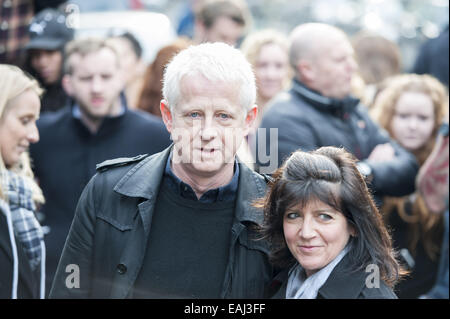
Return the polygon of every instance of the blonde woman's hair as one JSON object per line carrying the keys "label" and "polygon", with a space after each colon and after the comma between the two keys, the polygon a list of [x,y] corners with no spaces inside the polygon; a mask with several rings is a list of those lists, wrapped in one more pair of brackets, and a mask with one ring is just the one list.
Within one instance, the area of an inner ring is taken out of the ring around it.
{"label": "blonde woman's hair", "polygon": [[[0,125],[4,115],[10,106],[9,102],[21,94],[28,90],[34,91],[38,96],[42,95],[43,91],[40,87],[37,81],[25,73],[19,68],[15,66],[4,64],[0,64]],[[34,176],[31,168],[29,155],[25,151],[21,156],[19,162],[8,169],[22,176],[29,178],[32,182],[33,200],[37,203],[44,203],[44,198],[42,192],[38,185],[34,181]],[[3,160],[3,156],[0,156],[0,177],[3,177],[7,169]],[[0,198],[7,200],[3,190],[4,185],[0,185]]]}
{"label": "blonde woman's hair", "polygon": [[[286,52],[286,56],[288,57],[289,49],[289,42],[287,36],[280,32],[276,30],[272,29],[265,29],[260,31],[253,33],[247,36],[242,43],[240,48],[246,58],[253,67],[256,65],[258,56],[263,46],[270,44],[274,44],[279,46],[283,50]],[[293,75],[293,71],[288,62],[288,69],[287,76],[283,84],[286,89]]]}

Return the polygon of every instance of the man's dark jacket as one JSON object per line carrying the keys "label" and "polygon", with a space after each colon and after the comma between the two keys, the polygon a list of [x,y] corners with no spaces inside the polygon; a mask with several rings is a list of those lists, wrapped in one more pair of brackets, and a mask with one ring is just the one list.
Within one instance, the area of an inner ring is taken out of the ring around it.
{"label": "man's dark jacket", "polygon": [[[281,94],[271,105],[265,114],[260,128],[266,128],[266,136],[257,134],[257,147],[260,142],[266,146],[266,150],[270,150],[270,128],[278,128],[278,168],[290,154],[298,149],[309,151],[325,146],[343,147],[358,159],[365,162],[372,168],[373,178],[371,186],[373,191],[378,195],[401,196],[407,195],[414,191],[414,183],[418,168],[417,163],[414,156],[392,141],[385,130],[381,129],[370,117],[365,107],[358,100],[351,97],[341,100],[328,98],[307,88],[299,82],[294,79],[292,88],[287,92]],[[378,144],[391,143],[395,150],[396,156],[395,160],[379,163],[371,162],[366,159]],[[257,157],[257,167],[267,166],[267,163],[261,162],[261,158]]]}
{"label": "man's dark jacket", "polygon": [[74,214],[77,202],[84,188],[94,174],[96,165],[108,159],[120,157],[130,157],[142,154],[154,154],[163,150],[170,145],[170,137],[163,123],[160,119],[150,115],[126,109],[122,115],[105,119],[96,134],[92,134],[80,120],[73,116],[71,108],[67,107],[57,112],[43,115],[37,123],[40,135],[40,141],[30,146],[30,153],[33,163],[33,170],[43,191],[46,203],[41,210],[45,218],[40,224],[50,227],[50,232],[44,237],[47,248],[47,288],[49,292],[56,269]]}
{"label": "man's dark jacket", "polygon": [[[141,269],[151,228],[152,218],[165,166],[172,147],[150,157],[138,157],[130,161],[111,160],[98,166],[98,172],[85,188],[78,204],[75,217],[67,240],[50,295],[51,298],[130,298],[134,283]],[[266,185],[264,178],[240,163],[239,185],[235,206],[235,215],[231,230],[230,253],[220,298],[265,298],[267,288],[272,276],[272,270],[267,258],[268,248],[264,241],[256,240],[254,226],[263,223],[263,212],[252,206],[252,200],[264,196]],[[79,265],[80,287],[71,289],[66,286],[67,273],[65,268],[71,264]]]}

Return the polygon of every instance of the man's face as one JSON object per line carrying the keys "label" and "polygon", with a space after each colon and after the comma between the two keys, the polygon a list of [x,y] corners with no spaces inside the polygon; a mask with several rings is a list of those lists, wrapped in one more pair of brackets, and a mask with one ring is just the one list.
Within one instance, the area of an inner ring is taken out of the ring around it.
{"label": "man's face", "polygon": [[83,113],[87,116],[93,119],[99,119],[112,114],[116,110],[119,100],[119,96],[123,86],[123,82],[120,76],[120,72],[117,58],[113,52],[107,48],[102,48],[101,50],[82,56],[78,54],[74,54],[69,57],[73,72],[64,78],[65,87],[69,95],[73,97],[79,105]]}
{"label": "man's face", "polygon": [[229,18],[224,16],[220,16],[216,20],[210,28],[205,30],[204,42],[223,42],[228,44],[232,46],[235,46],[237,42],[242,35],[244,30],[243,26],[240,25]]}
{"label": "man's face", "polygon": [[50,85],[56,83],[60,78],[61,74],[62,60],[62,53],[58,50],[52,50],[34,49],[30,51],[31,67],[38,73],[45,85]]}
{"label": "man's face", "polygon": [[256,107],[247,113],[242,107],[238,96],[239,88],[234,85],[209,81],[202,76],[198,75],[182,79],[181,86],[181,100],[171,113],[163,100],[162,104],[162,112],[164,121],[174,141],[174,153],[173,162],[183,166],[184,170],[198,176],[213,176],[222,170],[227,165],[233,165],[235,155],[243,139],[247,135],[256,115]]}
{"label": "man's face", "polygon": [[311,68],[313,79],[313,85],[312,89],[319,91],[323,95],[332,98],[340,99],[344,98],[350,94],[352,77],[357,67],[354,57],[354,52],[352,47],[348,40],[343,37],[338,37],[328,41],[323,40],[323,44],[318,47],[316,56],[311,58]]}

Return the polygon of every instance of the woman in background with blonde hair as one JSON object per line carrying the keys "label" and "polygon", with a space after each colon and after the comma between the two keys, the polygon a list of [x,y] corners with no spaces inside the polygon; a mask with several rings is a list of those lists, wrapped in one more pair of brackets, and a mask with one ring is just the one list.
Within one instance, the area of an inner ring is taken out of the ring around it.
{"label": "woman in background with blonde hair", "polygon": [[[249,35],[243,42],[241,46],[241,50],[247,59],[253,67],[257,88],[257,103],[259,110],[258,118],[261,119],[264,110],[270,100],[276,95],[288,87],[292,76],[292,73],[289,66],[288,49],[289,49],[288,40],[285,35],[275,30],[267,29]],[[255,125],[259,126],[260,121]]]}
{"label": "woman in background with blonde hair", "polygon": [[[406,74],[396,76],[389,80],[386,87],[380,94],[374,103],[373,115],[381,126],[387,130],[393,139],[415,156],[421,167],[432,152],[441,125],[448,112],[448,97],[445,87],[436,79],[427,75]],[[399,248],[405,265],[411,270],[411,276],[397,286],[397,293],[400,298],[416,298],[429,291],[435,282],[439,261],[439,252],[442,245],[443,223],[443,215],[439,213],[431,213],[427,207],[423,196],[417,191],[408,196],[399,198],[384,198],[381,210],[387,223],[393,231],[394,244]],[[391,152],[382,145],[371,154],[371,159],[381,162]]]}
{"label": "woman in background with blonde hair", "polygon": [[[288,87],[292,76],[292,72],[289,65],[289,59],[288,54],[289,46],[287,37],[283,34],[273,29],[266,29],[251,34],[244,40],[241,46],[241,50],[244,54],[246,58],[253,67],[257,88],[257,96],[258,116],[254,123],[252,132],[250,132],[247,140],[250,148],[255,141],[255,137],[256,131],[260,124],[264,113],[271,99]],[[238,152],[238,157],[253,169],[253,160],[247,145],[244,141]]]}
{"label": "woman in background with blonde hair", "polygon": [[40,96],[42,92],[37,82],[15,66],[0,64],[0,212],[0,288],[0,298],[45,298],[45,248],[42,229],[35,216],[36,205],[45,202],[40,189],[34,181],[27,150],[31,143],[36,143],[39,139],[36,123],[40,110]]}

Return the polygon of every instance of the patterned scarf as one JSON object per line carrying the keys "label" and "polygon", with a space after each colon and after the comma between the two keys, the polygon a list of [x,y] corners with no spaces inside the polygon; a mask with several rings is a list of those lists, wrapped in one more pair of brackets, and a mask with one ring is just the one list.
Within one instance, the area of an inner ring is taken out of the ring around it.
{"label": "patterned scarf", "polygon": [[32,270],[35,270],[40,264],[42,255],[41,247],[41,243],[44,237],[42,229],[34,214],[36,207],[32,197],[31,181],[27,178],[7,170],[1,174],[1,180],[5,195],[7,195],[15,235],[18,240],[21,244],[29,260]]}

